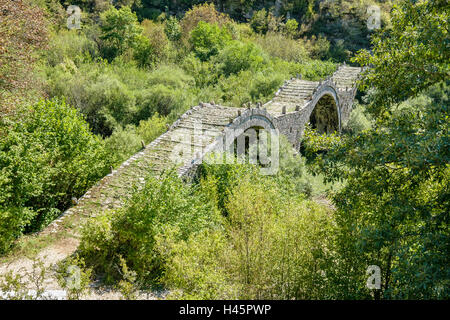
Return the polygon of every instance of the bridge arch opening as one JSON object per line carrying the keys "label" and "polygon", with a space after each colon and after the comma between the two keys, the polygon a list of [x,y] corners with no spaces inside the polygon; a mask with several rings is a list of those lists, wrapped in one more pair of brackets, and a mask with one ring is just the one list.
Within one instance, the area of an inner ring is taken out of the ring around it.
{"label": "bridge arch opening", "polygon": [[330,94],[324,94],[317,102],[310,116],[309,121],[312,128],[315,129],[320,133],[324,133],[329,134],[340,131],[340,118],[338,106],[334,97]]}

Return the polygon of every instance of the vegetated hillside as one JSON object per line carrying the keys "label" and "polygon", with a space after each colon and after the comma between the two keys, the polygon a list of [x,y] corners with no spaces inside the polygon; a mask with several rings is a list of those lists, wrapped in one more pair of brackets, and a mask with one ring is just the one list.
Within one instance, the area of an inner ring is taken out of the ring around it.
{"label": "vegetated hillside", "polygon": [[[71,197],[78,197],[109,170],[110,166],[116,166],[140,149],[142,141],[148,143],[159,135],[183,112],[200,101],[213,101],[232,106],[269,99],[284,80],[300,72],[307,79],[320,79],[336,70],[334,62],[318,60],[291,34],[284,29],[265,35],[254,32],[249,25],[235,22],[228,16],[217,11],[213,5],[203,5],[192,8],[179,20],[174,17],[162,17],[156,21],[146,19],[139,21],[136,14],[129,6],[96,2],[79,3],[83,10],[80,30],[67,30],[67,13],[58,1],[19,1],[1,0],[2,18],[6,23],[2,29],[1,73],[5,76],[1,82],[3,114],[0,125],[1,138],[0,145],[2,172],[0,205],[5,222],[2,233],[2,250],[7,250],[20,234],[41,229],[71,205]],[[37,24],[28,24],[24,13],[32,12]],[[279,46],[273,51],[272,39]],[[66,166],[80,162],[79,166]],[[49,99],[39,103],[40,98]],[[83,170],[85,165],[92,170]]]}

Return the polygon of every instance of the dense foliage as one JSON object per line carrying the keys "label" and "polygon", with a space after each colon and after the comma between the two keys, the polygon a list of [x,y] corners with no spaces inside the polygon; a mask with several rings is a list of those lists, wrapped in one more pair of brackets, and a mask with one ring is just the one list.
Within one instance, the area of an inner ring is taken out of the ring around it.
{"label": "dense foliage", "polygon": [[[80,30],[66,30],[66,0],[0,0],[0,253],[7,252],[20,235],[42,229],[105,174],[164,132],[167,126],[200,100],[239,107],[250,102],[267,101],[285,80],[299,73],[306,80],[320,80],[333,73],[339,61],[368,66],[360,88],[361,95],[342,134],[320,135],[307,127],[302,145],[306,158],[300,157],[282,136],[280,150],[280,171],[275,176],[260,176],[256,167],[242,164],[201,166],[198,179],[187,185],[172,170],[157,177],[149,175],[143,188],[137,188],[122,209],[104,212],[85,223],[77,258],[65,262],[87,267],[83,281],[85,288],[92,274],[116,285],[130,296],[133,287],[164,286],[172,299],[447,299],[450,295],[449,242],[449,66],[448,35],[449,7],[446,0],[399,1],[394,7],[390,1],[311,0],[297,1],[211,1],[71,0],[83,10]],[[369,290],[366,286],[368,265],[380,266],[382,274],[381,290]],[[369,5],[380,6],[382,30],[368,29]]]}
{"label": "dense foliage", "polygon": [[33,89],[36,89],[36,80],[33,73],[33,67],[40,49],[45,47],[48,34],[47,25],[44,13],[39,7],[31,5],[25,1],[0,0],[0,7],[0,102],[0,116],[14,111],[14,106],[18,103],[23,102],[28,97],[33,96]]}
{"label": "dense foliage", "polygon": [[[333,234],[327,230],[332,227],[330,212],[305,198],[310,184],[300,157],[292,152],[287,141],[283,138],[282,148],[285,152],[280,162],[281,170],[278,175],[271,177],[259,176],[257,168],[246,165],[203,165],[199,181],[187,186],[171,172],[158,177],[149,176],[143,189],[136,192],[123,209],[105,213],[89,221],[84,227],[80,251],[85,260],[109,281],[122,278],[118,268],[123,258],[128,267],[136,272],[138,283],[145,288],[150,284],[167,286],[174,291],[174,297],[195,298],[307,298],[324,296],[319,288],[314,288],[314,279],[321,279],[321,275],[303,278],[303,274],[325,264],[327,238]],[[315,252],[307,251],[310,243],[321,243]],[[285,292],[283,279],[289,281],[292,288]],[[267,291],[267,286],[277,286],[271,291]],[[279,239],[280,234],[286,234],[285,238]],[[314,258],[325,260],[313,262]],[[312,290],[310,294],[303,290]]]}
{"label": "dense foliage", "polygon": [[[382,288],[375,296],[387,298],[449,298],[449,275],[448,250],[450,245],[449,218],[450,207],[449,198],[449,83],[445,76],[449,74],[448,65],[441,42],[447,33],[449,7],[438,1],[424,1],[413,3],[404,1],[393,11],[392,30],[381,37],[375,37],[373,55],[362,51],[356,58],[364,64],[374,64],[365,83],[375,89],[368,97],[369,103],[368,111],[375,120],[372,127],[350,137],[320,137],[313,133],[308,134],[305,143],[316,172],[321,172],[330,180],[347,179],[347,185],[334,198],[337,208],[336,220],[340,228],[338,236],[343,266],[347,272],[340,285],[353,289],[342,291],[342,297],[360,297],[360,288],[355,287],[355,283],[362,283],[364,268],[372,263],[380,266],[382,273]],[[319,149],[328,152],[317,155]]]}
{"label": "dense foliage", "polygon": [[[110,3],[84,1],[76,2],[83,10],[81,30],[67,30],[64,7],[57,1],[20,1],[19,8],[6,0],[1,3],[4,17],[1,32],[1,80],[2,110],[12,114],[1,118],[2,168],[2,204],[5,249],[23,232],[39,230],[70,205],[70,199],[81,195],[112,166],[116,166],[141,148],[141,141],[150,142],[166,130],[166,124],[173,122],[180,114],[199,101],[211,101],[238,106],[248,102],[267,99],[285,79],[299,72],[309,79],[321,78],[331,73],[335,67],[334,63],[312,60],[306,52],[301,58],[291,59],[265,51],[261,36],[256,36],[247,25],[234,22],[230,17],[217,11],[213,5],[200,5],[188,10],[181,20],[175,17],[162,16],[155,20],[139,21],[136,6],[118,2],[114,7]],[[70,122],[69,117],[79,129],[62,139],[47,141],[53,134],[62,136],[58,122]],[[276,35],[283,46],[288,47],[292,39],[281,32]],[[34,30],[25,21],[27,16],[32,19]],[[36,102],[37,98],[53,99]],[[27,127],[27,123],[34,123],[32,128]]]}

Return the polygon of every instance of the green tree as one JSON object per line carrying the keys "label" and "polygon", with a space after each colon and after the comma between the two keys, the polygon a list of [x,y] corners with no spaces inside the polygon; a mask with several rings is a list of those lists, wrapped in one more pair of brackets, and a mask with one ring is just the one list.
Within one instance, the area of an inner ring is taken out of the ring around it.
{"label": "green tree", "polygon": [[256,14],[252,16],[250,23],[250,25],[255,32],[264,34],[267,33],[268,29],[267,12],[264,8],[254,13]]}
{"label": "green tree", "polygon": [[219,50],[226,46],[227,43],[231,41],[231,36],[227,29],[223,27],[222,28],[215,24],[211,24],[201,21],[200,21],[195,29],[191,31],[190,37],[190,41],[192,45],[194,53],[203,61],[207,61],[211,56],[218,54]]}
{"label": "green tree", "polygon": [[95,267],[97,271],[106,272],[109,279],[120,278],[120,270],[114,266],[120,265],[121,256],[125,260],[128,266],[137,273],[138,280],[145,282],[153,282],[157,279],[164,267],[164,256],[159,253],[155,247],[157,237],[166,233],[171,228],[176,228],[178,232],[177,239],[185,239],[191,234],[203,229],[216,226],[220,218],[210,201],[193,185],[187,185],[177,177],[175,171],[172,170],[158,178],[151,175],[146,177],[146,183],[142,190],[135,193],[126,206],[113,214],[108,212],[90,221],[84,230],[80,250],[85,260]]}

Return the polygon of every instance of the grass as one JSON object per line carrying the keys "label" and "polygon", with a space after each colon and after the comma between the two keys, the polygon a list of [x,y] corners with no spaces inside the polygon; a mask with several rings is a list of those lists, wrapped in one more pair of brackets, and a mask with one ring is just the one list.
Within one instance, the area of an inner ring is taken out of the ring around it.
{"label": "grass", "polygon": [[0,258],[0,263],[5,264],[10,262],[18,258],[25,257],[32,259],[36,257],[42,250],[48,247],[64,238],[73,237],[71,233],[65,230],[59,232],[51,234],[42,235],[38,233],[35,234],[25,235],[18,239],[12,249],[5,255]]}
{"label": "grass", "polygon": [[315,175],[315,176],[310,173],[307,173],[306,176],[311,183],[312,185],[312,197],[329,197],[331,193],[334,193],[340,190],[345,184],[345,182],[341,182],[325,183],[324,180],[324,175],[322,174]]}

